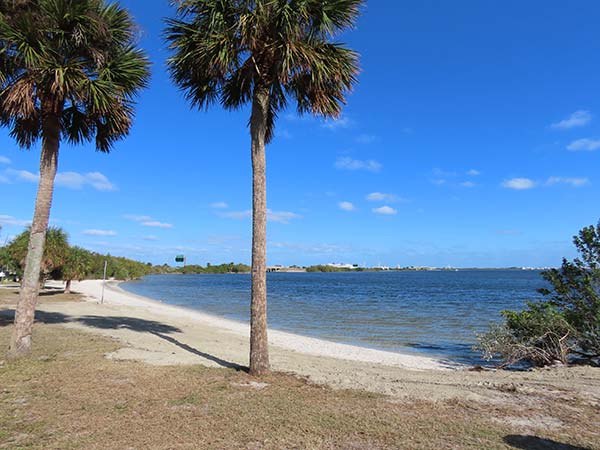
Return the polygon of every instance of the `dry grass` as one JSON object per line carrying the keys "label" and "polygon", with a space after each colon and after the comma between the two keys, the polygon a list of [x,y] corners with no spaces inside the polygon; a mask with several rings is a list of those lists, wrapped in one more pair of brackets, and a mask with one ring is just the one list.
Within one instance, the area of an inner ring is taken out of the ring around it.
{"label": "dry grass", "polygon": [[[355,391],[334,391],[285,374],[275,374],[257,382],[243,372],[202,367],[155,367],[133,362],[115,362],[102,357],[106,353],[116,350],[120,345],[108,339],[54,325],[37,324],[34,349],[32,356],[22,360],[0,362],[0,449],[7,449],[320,449],[439,449],[472,448],[489,449],[512,448],[537,449],[562,448],[567,449],[600,448],[597,427],[600,417],[598,408],[579,401],[546,401],[526,406],[486,405],[467,401],[432,402],[401,400]],[[11,326],[0,315],[0,342],[7,342]]]}
{"label": "dry grass", "polygon": [[[52,288],[45,288],[40,294],[38,302],[43,304],[48,303],[80,301],[81,301],[82,297],[80,294],[72,292],[71,294],[64,294],[64,289]],[[18,288],[6,287],[0,287],[0,306],[12,306],[17,303],[19,296],[19,292]]]}

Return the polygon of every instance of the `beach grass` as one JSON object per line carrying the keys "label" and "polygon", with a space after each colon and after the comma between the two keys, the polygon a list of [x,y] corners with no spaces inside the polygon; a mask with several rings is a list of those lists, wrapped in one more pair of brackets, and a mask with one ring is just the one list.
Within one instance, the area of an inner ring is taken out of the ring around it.
{"label": "beach grass", "polygon": [[[361,449],[529,448],[600,448],[596,427],[599,416],[598,407],[577,401],[565,405],[563,400],[525,405],[491,405],[463,400],[431,401],[394,398],[359,391],[337,390],[312,384],[299,377],[279,373],[257,380],[240,371],[199,366],[157,367],[138,362],[116,362],[103,356],[123,346],[114,340],[56,325],[36,324],[34,352],[24,360],[0,362],[0,449],[7,449]],[[549,412],[562,426],[530,429],[522,424],[533,424]],[[0,317],[0,342],[8,342],[11,329],[10,320]],[[573,447],[557,447],[560,442]]]}

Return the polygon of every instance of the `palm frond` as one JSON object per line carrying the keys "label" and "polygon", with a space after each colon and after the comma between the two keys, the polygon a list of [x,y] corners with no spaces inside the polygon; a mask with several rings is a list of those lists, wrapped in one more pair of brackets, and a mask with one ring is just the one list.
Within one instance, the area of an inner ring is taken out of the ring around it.
{"label": "palm frond", "polygon": [[109,151],[113,142],[128,133],[133,117],[133,102],[138,92],[147,85],[149,77],[149,63],[145,54],[135,46],[136,29],[129,14],[116,3],[107,3],[103,0],[38,0],[34,2],[20,2],[19,6],[0,8],[0,122],[9,128],[19,144],[28,147],[42,135],[41,104],[53,105],[53,111],[45,111],[60,116],[61,136],[74,143],[96,139],[98,151]]}

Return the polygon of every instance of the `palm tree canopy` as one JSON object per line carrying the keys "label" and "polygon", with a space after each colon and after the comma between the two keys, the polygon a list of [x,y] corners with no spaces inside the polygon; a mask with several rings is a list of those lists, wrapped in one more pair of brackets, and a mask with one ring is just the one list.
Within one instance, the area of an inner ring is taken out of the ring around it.
{"label": "palm tree canopy", "polygon": [[[41,266],[41,273],[46,274],[59,267],[63,266],[67,258],[69,252],[68,235],[62,228],[54,227],[50,227],[46,235],[44,250]],[[30,237],[30,228],[28,228],[13,239],[7,247],[9,255],[14,262],[23,269],[28,250],[28,245]]]}
{"label": "palm tree canopy", "polygon": [[0,124],[9,127],[12,135],[22,147],[29,148],[42,136],[44,118],[48,113],[59,118],[61,138],[75,144],[95,139],[97,151],[109,152],[114,142],[127,134],[132,122],[134,100],[139,90],[146,85],[149,77],[149,63],[144,53],[135,46],[136,29],[128,12],[114,3],[108,4],[103,0],[0,0]]}
{"label": "palm tree canopy", "polygon": [[358,54],[339,43],[331,42],[337,33],[355,25],[363,0],[179,0],[178,5],[178,18],[167,20],[166,38],[173,53],[168,62],[173,79],[182,88],[193,105],[203,109],[218,100],[226,109],[236,109],[250,101],[255,88],[266,89],[269,94],[269,109],[267,119],[267,142],[272,138],[276,114],[287,106],[288,99],[294,99],[300,114],[307,112],[326,117],[339,117],[345,96],[355,82],[358,72]]}

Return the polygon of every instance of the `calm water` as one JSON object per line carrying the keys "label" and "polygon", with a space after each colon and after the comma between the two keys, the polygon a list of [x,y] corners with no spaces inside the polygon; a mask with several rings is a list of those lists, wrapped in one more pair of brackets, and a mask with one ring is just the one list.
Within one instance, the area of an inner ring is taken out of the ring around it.
{"label": "calm water", "polygon": [[[269,324],[272,328],[334,341],[391,351],[424,353],[460,362],[480,363],[479,354],[472,351],[476,332],[484,331],[490,321],[498,320],[503,309],[520,309],[526,301],[539,298],[536,289],[544,285],[538,271],[490,271],[381,272],[375,273],[272,273],[268,275],[269,297]],[[158,275],[146,277],[142,280],[123,284],[123,288],[131,292],[165,302],[240,321],[249,321],[250,275]]]}

